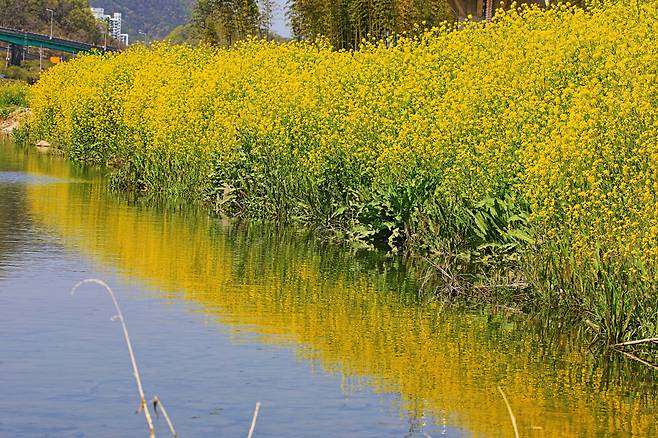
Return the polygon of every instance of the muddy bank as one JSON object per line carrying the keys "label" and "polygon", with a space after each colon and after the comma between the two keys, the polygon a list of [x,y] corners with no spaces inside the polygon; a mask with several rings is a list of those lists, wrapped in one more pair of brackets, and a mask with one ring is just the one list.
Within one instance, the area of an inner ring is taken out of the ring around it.
{"label": "muddy bank", "polygon": [[21,126],[26,118],[29,116],[30,112],[29,108],[20,108],[15,111],[11,113],[8,117],[4,119],[0,119],[0,136],[8,136],[13,134],[13,132]]}

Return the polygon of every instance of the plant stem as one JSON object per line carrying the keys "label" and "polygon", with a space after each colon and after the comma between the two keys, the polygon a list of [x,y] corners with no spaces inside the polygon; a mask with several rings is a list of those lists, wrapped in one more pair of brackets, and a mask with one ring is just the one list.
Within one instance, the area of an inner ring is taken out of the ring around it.
{"label": "plant stem", "polygon": [[497,387],[502,396],[507,408],[513,427],[515,436],[515,438],[519,438],[519,434],[516,422],[516,420],[510,405],[505,394],[503,390],[499,385],[498,387]]}
{"label": "plant stem", "polygon": [[178,436],[173,424],[163,404],[157,395],[155,395],[152,401],[153,406],[156,413],[156,415],[159,408],[164,416],[169,428],[172,435],[175,438]]}
{"label": "plant stem", "polygon": [[658,337],[653,337],[655,338],[649,338],[631,341],[614,344],[612,347],[616,347],[614,348],[620,347],[634,345],[651,342],[654,343],[658,343]]}
{"label": "plant stem", "polygon": [[255,408],[250,428],[248,435],[248,438],[252,438],[255,428],[256,422],[260,407],[261,402],[257,402]]}
{"label": "plant stem", "polygon": [[106,283],[101,280],[95,279],[87,279],[78,283],[72,288],[71,292],[72,296],[81,285],[90,283],[94,283],[104,287],[111,297],[114,305],[117,312],[117,316],[122,326],[123,331],[133,369],[133,374],[136,382],[140,400],[140,405],[138,411],[143,410],[149,431],[149,437],[154,438],[155,436],[155,432],[152,420],[146,401],[136,360],[127,327],[117,300],[111,288]]}
{"label": "plant stem", "polygon": [[623,354],[629,358],[633,360],[637,361],[658,371],[658,366],[647,361],[631,353],[625,351],[621,349],[615,349],[615,351],[617,351]]}

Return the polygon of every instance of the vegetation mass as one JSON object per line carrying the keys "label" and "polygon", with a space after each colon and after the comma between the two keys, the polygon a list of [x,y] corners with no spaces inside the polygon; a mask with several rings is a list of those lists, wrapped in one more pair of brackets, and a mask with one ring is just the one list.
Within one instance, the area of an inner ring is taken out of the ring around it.
{"label": "vegetation mass", "polygon": [[189,21],[195,0],[160,0],[156,1],[148,0],[89,0],[90,6],[104,8],[107,15],[116,12],[122,12],[123,30],[129,34],[132,39],[141,39],[139,32],[144,32],[152,39],[164,38],[176,27]]}
{"label": "vegetation mass", "polygon": [[49,71],[31,92],[31,133],[63,148],[73,159],[110,166],[120,187],[156,196],[175,196],[203,201],[219,214],[315,223],[345,238],[396,251],[403,247],[428,260],[446,296],[469,294],[480,299],[510,300],[521,307],[568,307],[610,342],[655,334],[658,326],[657,278],[658,242],[658,81],[658,48],[654,43],[658,29],[658,2],[622,1],[598,5],[588,11],[563,5],[544,11],[530,6],[498,14],[491,23],[443,24],[431,30],[385,42],[363,42],[358,51],[335,51],[327,42],[274,44],[251,39],[230,49],[159,46],[134,48],[121,54],[83,56]]}

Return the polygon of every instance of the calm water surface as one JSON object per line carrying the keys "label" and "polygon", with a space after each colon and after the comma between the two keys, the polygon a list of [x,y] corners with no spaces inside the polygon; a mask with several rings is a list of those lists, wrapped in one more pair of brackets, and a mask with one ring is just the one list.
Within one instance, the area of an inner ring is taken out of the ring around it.
{"label": "calm water surface", "polygon": [[[588,353],[586,340],[557,321],[547,324],[509,319],[501,315],[460,313],[440,309],[417,298],[414,282],[399,261],[323,245],[302,232],[277,232],[252,226],[226,224],[193,211],[173,211],[134,205],[110,193],[102,177],[55,157],[37,154],[5,144],[0,147],[0,437],[117,437],[146,436],[143,417],[135,414],[137,398],[125,345],[108,296],[96,286],[85,286],[73,298],[69,292],[74,283],[89,277],[105,279],[116,291],[130,329],[147,394],[161,396],[182,436],[246,436],[255,402],[262,403],[255,436],[284,437],[359,437],[514,436],[508,414],[497,385],[504,388],[523,436],[550,437],[577,436],[658,436],[657,375],[633,363]],[[156,421],[161,436],[167,436],[163,419]]]}

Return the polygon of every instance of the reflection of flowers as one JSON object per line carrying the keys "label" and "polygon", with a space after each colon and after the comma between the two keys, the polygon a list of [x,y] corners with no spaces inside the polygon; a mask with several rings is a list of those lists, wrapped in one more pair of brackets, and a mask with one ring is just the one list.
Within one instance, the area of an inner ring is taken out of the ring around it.
{"label": "reflection of flowers", "polygon": [[[331,373],[342,373],[345,392],[369,386],[378,392],[400,392],[400,408],[414,418],[449,418],[449,424],[457,424],[478,436],[510,436],[512,431],[505,404],[496,386],[503,386],[521,429],[542,427],[543,436],[604,436],[631,429],[639,436],[655,436],[656,393],[646,394],[645,382],[650,381],[652,370],[643,375],[635,368],[633,382],[628,382],[625,367],[598,367],[583,349],[582,332],[564,327],[549,336],[545,329],[515,322],[498,315],[470,315],[444,308],[437,301],[420,306],[413,291],[413,283],[380,254],[358,257],[337,246],[321,244],[310,235],[268,227],[237,225],[224,227],[204,214],[187,214],[132,206],[107,191],[103,184],[58,181],[52,184],[27,184],[25,190],[29,218],[38,226],[57,234],[71,250],[83,252],[103,272],[115,272],[132,284],[136,282],[164,299],[184,300],[191,311],[206,314],[205,320],[228,327],[237,342],[247,332],[246,342],[260,341],[295,349],[299,358],[314,363]],[[72,167],[62,160],[49,160],[21,152],[19,159],[29,160],[25,167],[30,174],[46,174],[70,181]],[[636,383],[643,396],[632,396]]]}
{"label": "reflection of flowers", "polygon": [[[585,11],[561,5],[547,10],[524,6],[519,12],[500,12],[491,23],[460,23],[459,31],[446,24],[419,37],[398,39],[394,47],[367,42],[359,52],[334,51],[324,44],[297,43],[281,44],[250,40],[230,50],[161,45],[134,48],[120,54],[82,56],[50,70],[32,91],[33,129],[80,160],[114,165],[118,181],[135,190],[201,199],[221,187],[230,189],[217,202],[264,217],[299,217],[322,223],[338,220],[373,220],[352,229],[369,238],[380,234],[394,245],[405,236],[405,230],[429,201],[445,206],[436,229],[461,227],[470,207],[488,199],[511,199],[514,206],[528,206],[535,247],[530,257],[545,257],[565,266],[547,273],[565,284],[582,285],[585,309],[592,312],[599,304],[598,270],[622,273],[647,290],[655,286],[655,269],[658,253],[658,128],[655,107],[657,54],[652,51],[656,1],[629,8],[616,3]],[[372,206],[364,193],[386,193],[381,205]]]}

